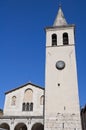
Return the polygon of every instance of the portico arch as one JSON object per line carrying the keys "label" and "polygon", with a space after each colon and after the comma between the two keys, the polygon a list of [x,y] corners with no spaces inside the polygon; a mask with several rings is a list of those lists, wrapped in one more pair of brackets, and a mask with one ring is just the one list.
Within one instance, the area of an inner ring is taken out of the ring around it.
{"label": "portico arch", "polygon": [[19,123],[15,126],[14,130],[27,130],[27,126],[23,123]]}
{"label": "portico arch", "polygon": [[0,126],[0,128],[7,129],[5,130],[10,130],[10,128],[8,124],[6,123],[2,123]]}
{"label": "portico arch", "polygon": [[37,123],[33,125],[31,130],[44,130],[44,125],[40,123]]}

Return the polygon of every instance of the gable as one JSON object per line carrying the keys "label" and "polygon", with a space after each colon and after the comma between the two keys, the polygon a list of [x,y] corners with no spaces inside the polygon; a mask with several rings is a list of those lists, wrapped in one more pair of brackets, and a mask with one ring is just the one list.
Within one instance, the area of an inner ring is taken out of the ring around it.
{"label": "gable", "polygon": [[44,88],[39,86],[32,83],[28,83],[26,84],[25,84],[19,87],[13,89],[9,91],[5,92],[5,94],[11,93],[15,91],[17,91],[21,89],[25,89],[23,88],[27,89],[29,88],[32,89],[37,88],[35,89],[43,90],[44,92]]}

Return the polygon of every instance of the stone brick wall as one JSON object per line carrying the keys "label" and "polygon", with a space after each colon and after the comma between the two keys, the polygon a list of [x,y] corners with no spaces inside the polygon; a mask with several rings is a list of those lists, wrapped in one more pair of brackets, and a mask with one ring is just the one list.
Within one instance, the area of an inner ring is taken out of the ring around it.
{"label": "stone brick wall", "polygon": [[46,124],[45,128],[47,129],[45,130],[81,130],[80,117],[80,115],[78,114],[67,114],[69,113],[65,114],[61,114],[59,113],[55,116],[57,117],[54,117],[46,119],[46,123],[44,124]]}

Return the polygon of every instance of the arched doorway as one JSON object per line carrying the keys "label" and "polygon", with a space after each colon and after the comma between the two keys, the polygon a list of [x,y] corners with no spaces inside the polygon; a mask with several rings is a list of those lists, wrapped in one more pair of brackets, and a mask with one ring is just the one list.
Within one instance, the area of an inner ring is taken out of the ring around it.
{"label": "arched doorway", "polygon": [[15,129],[13,130],[27,130],[27,126],[23,123],[18,123],[15,127]]}
{"label": "arched doorway", "polygon": [[8,124],[6,123],[2,123],[0,126],[0,128],[7,129],[5,130],[10,130],[10,128]]}
{"label": "arched doorway", "polygon": [[37,123],[33,125],[31,130],[44,130],[44,125],[40,123]]}

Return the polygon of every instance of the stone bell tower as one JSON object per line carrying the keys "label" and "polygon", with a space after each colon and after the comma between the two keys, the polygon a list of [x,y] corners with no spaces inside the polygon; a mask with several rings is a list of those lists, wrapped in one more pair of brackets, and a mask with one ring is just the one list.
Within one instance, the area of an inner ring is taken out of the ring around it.
{"label": "stone bell tower", "polygon": [[62,11],[61,7],[59,7],[58,13],[56,17],[55,21],[52,27],[47,27],[46,30],[46,53],[45,80],[45,110],[44,114],[45,117],[44,122],[45,124],[44,129],[47,130],[81,130],[80,110],[79,101],[78,91],[77,72],[76,64],[75,47],[74,35],[75,27],[74,25],[67,24],[66,20]]}

